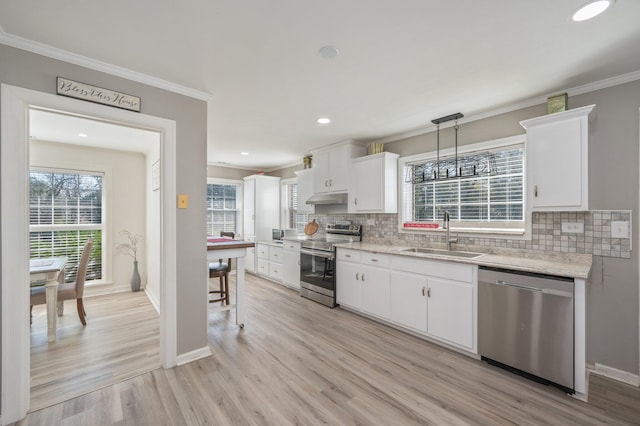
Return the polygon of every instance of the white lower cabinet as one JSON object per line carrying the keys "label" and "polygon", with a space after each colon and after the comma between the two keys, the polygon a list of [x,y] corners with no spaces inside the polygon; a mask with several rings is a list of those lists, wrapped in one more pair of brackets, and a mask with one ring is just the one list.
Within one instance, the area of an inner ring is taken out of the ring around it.
{"label": "white lower cabinet", "polygon": [[[360,271],[360,264],[351,262],[338,260],[337,265],[337,269],[336,300],[338,304],[347,306],[352,308],[361,309]],[[338,249],[338,253],[340,253],[342,249]]]}
{"label": "white lower cabinet", "polygon": [[390,299],[390,314],[391,320],[397,323],[421,332],[427,332],[427,302],[426,298],[427,284],[427,278],[424,276],[398,271],[394,271],[391,276],[391,287],[392,289]]}
{"label": "white lower cabinet", "polygon": [[390,319],[390,273],[388,269],[367,266],[363,265],[361,268],[361,274],[360,278],[361,284],[361,307],[364,312],[387,319]]}
{"label": "white lower cabinet", "polygon": [[256,273],[279,283],[283,283],[283,265],[282,261],[283,257],[283,248],[279,245],[274,245],[267,243],[259,243],[256,245],[257,257],[257,264]]}
{"label": "white lower cabinet", "polygon": [[353,250],[338,248],[336,300],[338,304],[347,306],[374,316],[389,319],[390,315],[390,272],[388,268],[390,256],[367,252],[360,252]]}
{"label": "white lower cabinet", "polygon": [[427,298],[428,302],[427,311],[427,333],[432,336],[469,349],[474,349],[474,311],[473,301],[474,287],[469,283],[462,283],[448,280],[432,278],[428,280]]}
{"label": "white lower cabinet", "polygon": [[283,284],[294,289],[300,289],[300,242],[294,241],[285,241],[283,244],[283,263],[282,267],[283,271]]}
{"label": "white lower cabinet", "polygon": [[377,317],[386,322],[417,332],[435,340],[463,349],[468,352],[477,353],[477,266],[454,262],[419,259],[407,256],[383,255],[355,250],[338,248],[337,273],[337,302],[351,309]]}

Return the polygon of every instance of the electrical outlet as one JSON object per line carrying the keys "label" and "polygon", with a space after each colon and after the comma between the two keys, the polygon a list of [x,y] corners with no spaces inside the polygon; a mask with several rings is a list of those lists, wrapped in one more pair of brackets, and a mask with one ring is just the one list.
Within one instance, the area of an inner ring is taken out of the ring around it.
{"label": "electrical outlet", "polygon": [[563,233],[584,233],[584,223],[582,222],[562,222],[561,226],[562,232]]}
{"label": "electrical outlet", "polygon": [[629,239],[629,221],[611,221],[611,238],[616,238]]}
{"label": "electrical outlet", "polygon": [[367,225],[370,226],[375,226],[375,219],[367,219]]}

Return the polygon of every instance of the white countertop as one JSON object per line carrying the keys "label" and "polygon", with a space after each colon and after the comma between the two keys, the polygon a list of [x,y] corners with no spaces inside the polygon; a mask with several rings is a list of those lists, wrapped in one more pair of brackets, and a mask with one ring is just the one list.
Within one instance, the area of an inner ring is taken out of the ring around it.
{"label": "white countertop", "polygon": [[[338,244],[337,248],[347,248],[372,252],[449,261],[508,269],[582,279],[587,279],[590,275],[592,264],[592,255],[586,254],[563,253],[531,251],[515,249],[487,249],[483,248],[480,256],[472,258],[464,258],[440,254],[431,254],[403,251],[411,247],[406,246],[374,244],[362,242]],[[464,251],[481,253],[477,247],[456,247],[456,251]]]}

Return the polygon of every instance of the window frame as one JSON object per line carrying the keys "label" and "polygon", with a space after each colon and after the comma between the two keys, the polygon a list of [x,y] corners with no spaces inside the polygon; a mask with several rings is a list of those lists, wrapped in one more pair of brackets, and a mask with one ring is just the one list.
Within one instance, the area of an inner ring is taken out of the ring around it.
{"label": "window frame", "polygon": [[[509,238],[525,236],[530,225],[530,214],[527,203],[526,195],[526,134],[513,136],[465,145],[458,147],[458,157],[475,153],[521,147],[523,151],[523,174],[522,178],[523,204],[523,217],[522,226],[517,226],[514,222],[466,222],[461,224],[453,219],[450,223],[452,231],[459,233],[483,235],[491,234],[499,237],[503,235]],[[442,228],[441,220],[435,221],[440,224],[440,228],[405,228],[403,225],[405,221],[405,208],[407,204],[404,197],[404,169],[409,164],[423,161],[427,162],[437,158],[437,151],[432,151],[409,156],[400,157],[398,161],[398,187],[399,207],[397,227],[399,233],[410,234],[439,234],[445,232]],[[440,150],[440,158],[455,156],[455,148]]]}
{"label": "window frame", "polygon": [[[236,220],[237,228],[235,234],[237,239],[243,238],[243,180],[220,178],[207,177],[207,186],[211,184],[216,185],[232,185],[236,186]],[[205,214],[206,228],[210,227],[209,226],[206,216],[207,212],[209,211],[208,206],[205,206]],[[206,202],[206,193],[205,195],[205,204]]]}
{"label": "window frame", "polygon": [[[298,235],[302,235],[305,231],[298,231],[297,227],[291,228],[289,222],[289,191],[288,187],[292,184],[298,185],[297,178],[281,179],[281,201],[280,226],[285,229],[296,229]],[[301,215],[305,215],[304,224],[308,223],[309,219],[309,213],[298,213],[296,208],[296,214]]]}
{"label": "window frame", "polygon": [[32,232],[50,232],[75,230],[80,231],[84,231],[100,229],[101,233],[101,268],[102,278],[95,280],[86,280],[85,285],[89,287],[107,284],[112,284],[112,266],[110,260],[112,253],[111,240],[109,236],[111,216],[111,207],[108,201],[111,199],[111,180],[112,172],[109,167],[77,168],[70,164],[52,164],[29,164],[28,169],[29,175],[32,171],[48,173],[102,175],[102,194],[101,223],[99,227],[94,224],[85,225],[81,224],[74,225],[70,224],[58,225],[34,225],[28,224],[29,235]]}

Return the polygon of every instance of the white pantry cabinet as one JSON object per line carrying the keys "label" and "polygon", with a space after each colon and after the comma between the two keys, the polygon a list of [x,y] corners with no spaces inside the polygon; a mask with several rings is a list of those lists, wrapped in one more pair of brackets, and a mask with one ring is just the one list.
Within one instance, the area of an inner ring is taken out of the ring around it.
{"label": "white pantry cabinet", "polygon": [[348,209],[349,213],[397,213],[397,172],[398,154],[385,152],[357,158],[351,160],[351,175],[349,189],[349,202]]}
{"label": "white pantry cabinet", "polygon": [[259,175],[244,176],[243,195],[243,236],[254,236],[256,241],[269,241],[272,237],[272,229],[280,227],[280,210],[279,206],[280,198],[280,178],[271,176]]}
{"label": "white pantry cabinet", "polygon": [[283,263],[282,267],[283,271],[283,284],[291,288],[299,290],[300,288],[300,253],[301,243],[297,241],[291,241],[285,240],[283,243]]}
{"label": "white pantry cabinet", "polygon": [[314,193],[313,184],[314,186],[314,169],[305,169],[303,170],[295,171],[297,178],[297,200],[298,204],[297,209],[297,213],[302,214],[311,214],[315,213],[315,206],[313,205],[306,204],[306,202]]}
{"label": "white pantry cabinet", "polygon": [[313,156],[313,186],[314,194],[333,192],[348,192],[350,162],[352,158],[356,157],[363,156],[366,148],[351,141],[349,141],[311,152]]}
{"label": "white pantry cabinet", "polygon": [[526,199],[532,211],[581,211],[589,209],[588,194],[588,157],[589,115],[596,105],[583,107],[526,120],[520,123],[526,130],[527,195]]}
{"label": "white pantry cabinet", "polygon": [[[249,241],[269,241],[272,237],[272,229],[279,228],[280,212],[279,205],[280,195],[280,178],[261,175],[253,175],[244,177],[243,192],[243,203],[242,207],[243,215],[243,239]],[[249,249],[245,258],[247,266],[244,270],[254,273],[260,273],[265,272],[260,270],[260,260],[255,258],[257,250]],[[265,269],[264,261],[261,268]]]}

